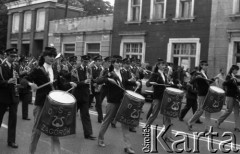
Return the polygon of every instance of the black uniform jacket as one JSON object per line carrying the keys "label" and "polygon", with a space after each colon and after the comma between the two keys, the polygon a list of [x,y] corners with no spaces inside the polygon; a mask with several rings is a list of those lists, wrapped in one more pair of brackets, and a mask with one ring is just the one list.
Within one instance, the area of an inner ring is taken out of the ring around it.
{"label": "black uniform jacket", "polygon": [[[110,76],[106,76],[99,78],[98,78],[95,80],[94,81],[98,84],[100,84],[105,83],[107,87],[107,99],[108,103],[114,103],[118,104],[121,103],[122,98],[123,98],[125,90],[124,92],[123,88],[124,90],[126,86],[134,86],[137,84],[133,81],[129,81],[128,78],[127,79],[122,71],[120,71],[122,79],[122,83],[119,78],[113,70],[109,75]],[[115,80],[120,85],[117,85],[108,81],[108,78],[111,78]],[[120,86],[121,88],[118,87]]]}
{"label": "black uniform jacket", "polygon": [[232,97],[236,98],[238,95],[238,98],[240,94],[239,91],[238,86],[240,85],[240,81],[239,83],[235,78],[234,79],[232,75],[228,74],[226,77],[226,79],[224,83],[223,84],[224,90],[225,88],[225,93],[227,97]]}
{"label": "black uniform jacket", "polygon": [[83,82],[87,79],[87,68],[85,69],[81,66],[77,68],[78,78],[78,79],[72,76],[72,81],[76,83],[77,85],[77,87],[73,90],[73,94],[77,100],[78,101],[79,101],[83,102],[88,103],[89,99],[90,91],[90,85]]}
{"label": "black uniform jacket", "polygon": [[[60,82],[59,76],[60,77],[58,72],[56,71],[58,70],[53,69],[54,79],[55,80],[57,80],[53,83],[55,84],[51,84],[37,90],[36,92],[35,105],[42,106],[43,106],[47,96],[52,90],[59,89],[59,87],[65,87],[63,86],[70,87],[70,84],[68,83],[64,83]],[[49,82],[50,80],[48,73],[46,72],[44,67],[38,67],[34,69],[33,69],[26,78],[28,81],[33,82],[38,86],[40,86],[44,84]],[[66,87],[65,89],[67,89]],[[63,88],[62,90],[64,90]]]}
{"label": "black uniform jacket", "polygon": [[213,78],[211,82],[209,79],[207,81],[206,78],[201,72],[197,72],[196,77],[191,80],[190,83],[192,84],[196,84],[197,89],[198,93],[197,95],[200,96],[206,96],[208,92],[210,85],[210,84],[214,82]]}
{"label": "black uniform jacket", "polygon": [[13,103],[18,103],[19,100],[17,96],[16,98],[15,87],[14,89],[14,84],[10,84],[9,85],[8,80],[13,77],[13,66],[12,64],[11,69],[6,62],[7,61],[3,62],[0,66],[2,70],[2,77],[0,74],[0,103],[10,104]]}
{"label": "black uniform jacket", "polygon": [[[149,87],[151,86],[150,82],[155,82],[159,84],[168,84],[166,75],[164,73],[165,81],[163,79],[160,73],[158,72],[155,73],[152,73],[151,76],[147,82],[146,81],[146,86]],[[166,87],[165,86],[153,85],[153,99],[161,99]]]}

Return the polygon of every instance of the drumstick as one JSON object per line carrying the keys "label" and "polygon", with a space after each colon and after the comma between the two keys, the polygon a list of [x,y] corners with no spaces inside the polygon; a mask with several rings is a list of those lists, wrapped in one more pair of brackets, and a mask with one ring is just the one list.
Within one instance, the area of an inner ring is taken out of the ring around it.
{"label": "drumstick", "polygon": [[71,88],[64,93],[66,93],[70,91],[76,87],[73,87]]}
{"label": "drumstick", "polygon": [[64,95],[76,87],[71,87],[71,88],[64,92],[63,95]]}
{"label": "drumstick", "polygon": [[55,82],[56,81],[55,79],[52,83],[51,81],[42,85],[37,88],[37,90],[42,88],[46,86]]}

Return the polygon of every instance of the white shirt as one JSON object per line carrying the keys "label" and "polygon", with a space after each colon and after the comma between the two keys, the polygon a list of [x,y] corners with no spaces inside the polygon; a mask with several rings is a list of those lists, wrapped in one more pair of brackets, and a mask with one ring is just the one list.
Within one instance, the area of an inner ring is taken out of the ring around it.
{"label": "white shirt", "polygon": [[114,69],[115,74],[116,73],[122,83],[122,77],[121,76],[120,69],[118,70]]}
{"label": "white shirt", "polygon": [[163,79],[164,83],[165,81],[165,77],[162,71],[160,70],[157,71],[161,74],[161,75]]}
{"label": "white shirt", "polygon": [[48,63],[44,63],[43,66],[48,74],[51,82],[55,81],[54,80],[54,76],[53,72],[52,65],[46,64]]}
{"label": "white shirt", "polygon": [[201,72],[206,79],[208,79],[208,77],[206,75],[204,70],[201,70]]}

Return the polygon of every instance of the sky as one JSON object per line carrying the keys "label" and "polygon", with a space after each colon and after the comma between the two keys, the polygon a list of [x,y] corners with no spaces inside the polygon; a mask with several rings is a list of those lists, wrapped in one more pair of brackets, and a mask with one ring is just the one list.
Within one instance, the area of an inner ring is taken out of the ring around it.
{"label": "sky", "polygon": [[106,0],[104,1],[108,1],[113,5],[114,5],[114,1],[116,0]]}

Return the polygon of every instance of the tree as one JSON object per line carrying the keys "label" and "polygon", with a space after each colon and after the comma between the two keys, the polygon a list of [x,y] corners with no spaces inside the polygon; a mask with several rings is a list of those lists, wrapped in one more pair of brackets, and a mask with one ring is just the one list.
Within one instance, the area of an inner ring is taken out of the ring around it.
{"label": "tree", "polygon": [[1,41],[0,46],[0,50],[4,50],[6,49],[7,33],[7,26],[8,20],[7,9],[5,5],[5,3],[13,2],[17,0],[1,0],[0,3],[0,43]]}
{"label": "tree", "polygon": [[59,0],[58,2],[66,5],[66,13],[67,11],[67,5],[78,7],[79,7],[83,8],[86,13],[87,16],[97,15],[104,14],[108,14],[113,13],[113,6],[111,6],[110,2],[101,0]]}
{"label": "tree", "polygon": [[89,1],[83,0],[79,0],[83,5],[84,11],[86,11],[87,16],[96,15],[104,14],[108,14],[113,13],[113,6],[111,6],[110,2],[101,0],[87,0]]}

